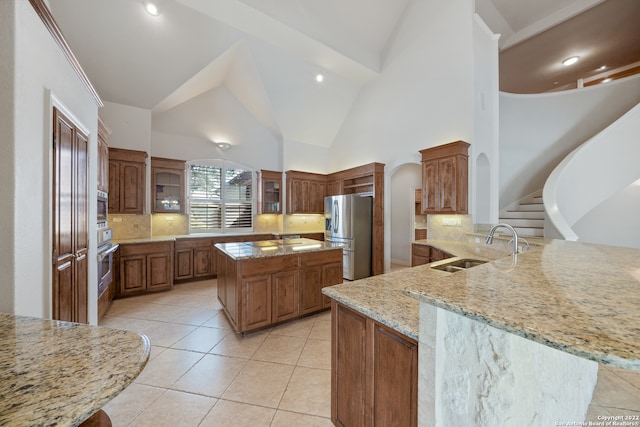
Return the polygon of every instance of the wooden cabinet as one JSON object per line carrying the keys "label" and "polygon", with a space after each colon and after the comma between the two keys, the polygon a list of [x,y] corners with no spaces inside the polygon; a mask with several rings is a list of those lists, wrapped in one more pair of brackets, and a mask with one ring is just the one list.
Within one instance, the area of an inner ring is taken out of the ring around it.
{"label": "wooden cabinet", "polygon": [[154,291],[167,290],[173,286],[173,268],[174,246],[173,242],[158,242],[156,243],[124,244],[120,246],[119,269],[119,281],[117,289],[117,296],[125,296]]}
{"label": "wooden cabinet", "polygon": [[106,193],[109,191],[109,148],[107,142],[108,138],[111,133],[111,131],[99,116],[98,119],[98,146],[97,189]]}
{"label": "wooden cabinet", "polygon": [[418,352],[417,342],[370,318],[343,305],[332,301],[332,379],[331,414],[335,426],[417,426]]}
{"label": "wooden cabinet", "polygon": [[414,240],[422,240],[427,239],[427,229],[425,228],[421,228],[423,229],[415,229],[414,232]]}
{"label": "wooden cabinet", "polygon": [[151,164],[152,192],[152,213],[185,213],[185,161],[179,160],[151,157]]}
{"label": "wooden cabinet", "polygon": [[287,198],[287,205],[286,214],[324,214],[324,203],[326,180],[326,176],[324,175],[290,170],[286,172]]}
{"label": "wooden cabinet", "polygon": [[422,215],[422,191],[421,189],[417,189],[416,188],[414,197],[415,203],[415,209],[414,211],[415,215]]}
{"label": "wooden cabinet", "polygon": [[257,210],[258,214],[282,214],[282,172],[271,171],[267,170],[257,170],[258,198],[258,203]]}
{"label": "wooden cabinet", "polygon": [[326,184],[326,196],[340,195],[345,193],[343,193],[342,181],[338,179],[329,179]]}
{"label": "wooden cabinet", "polygon": [[438,213],[447,214],[466,214],[468,210],[468,150],[469,144],[463,141],[458,141],[420,151],[422,158],[422,214]]}
{"label": "wooden cabinet", "polygon": [[427,264],[449,258],[454,257],[454,255],[428,245],[417,244],[413,243],[412,246],[412,259],[411,266],[415,266]]}
{"label": "wooden cabinet", "polygon": [[297,270],[291,270],[276,273],[272,275],[272,322],[274,323],[299,317],[299,274]]}
{"label": "wooden cabinet", "polygon": [[88,242],[89,234],[88,211],[88,138],[72,121],[56,108],[53,108],[53,171],[52,214],[53,241],[52,248],[53,260],[52,283],[52,318],[58,320],[88,323]]}
{"label": "wooden cabinet", "polygon": [[174,279],[177,281],[191,279],[196,279],[200,280],[215,275],[214,239],[210,238],[190,238],[186,239],[177,239],[175,243],[175,258]]}
{"label": "wooden cabinet", "polygon": [[109,213],[122,214],[143,214],[144,210],[146,189],[146,152],[121,149],[109,148]]}
{"label": "wooden cabinet", "polygon": [[319,311],[329,307],[329,303],[325,302],[321,289],[342,282],[342,250],[335,250],[312,252],[296,255],[286,255],[235,260],[220,250],[216,250],[218,269],[218,297],[230,321],[237,332],[243,333],[263,328],[284,321],[297,318],[303,315]]}
{"label": "wooden cabinet", "polygon": [[328,252],[300,254],[300,314],[302,315],[318,311],[322,309],[330,306],[330,299],[322,294],[322,288],[328,286],[332,286],[343,282],[342,272],[343,274],[342,253],[336,253],[332,252]]}

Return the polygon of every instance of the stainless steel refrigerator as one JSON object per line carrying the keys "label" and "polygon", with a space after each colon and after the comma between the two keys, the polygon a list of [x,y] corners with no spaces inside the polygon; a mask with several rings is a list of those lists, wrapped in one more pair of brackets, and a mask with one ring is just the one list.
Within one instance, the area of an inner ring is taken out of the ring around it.
{"label": "stainless steel refrigerator", "polygon": [[349,281],[371,276],[372,236],[372,197],[355,195],[326,196],[324,200],[325,214],[325,242],[335,246],[343,246],[343,277]]}

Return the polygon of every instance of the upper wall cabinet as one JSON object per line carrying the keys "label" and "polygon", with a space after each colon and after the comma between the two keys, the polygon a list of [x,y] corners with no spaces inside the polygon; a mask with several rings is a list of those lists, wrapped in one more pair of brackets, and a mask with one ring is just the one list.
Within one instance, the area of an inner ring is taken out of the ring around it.
{"label": "upper wall cabinet", "polygon": [[255,173],[257,174],[258,194],[258,214],[282,214],[282,172],[271,171],[267,170],[259,170]]}
{"label": "upper wall cabinet", "polygon": [[152,209],[153,213],[185,213],[185,160],[179,160],[151,157],[151,164],[152,190],[152,200],[153,204]]}
{"label": "upper wall cabinet", "polygon": [[98,165],[97,189],[106,193],[109,191],[109,148],[107,142],[108,138],[111,133],[110,129],[109,129],[99,116],[98,118]]}
{"label": "upper wall cabinet", "polygon": [[468,148],[470,144],[463,141],[457,141],[420,151],[422,158],[422,214],[468,214]]}
{"label": "upper wall cabinet", "polygon": [[109,150],[109,192],[108,196],[109,200],[109,213],[120,214],[143,214],[145,201],[146,187],[146,163],[147,153],[142,151],[111,148]]}
{"label": "upper wall cabinet", "polygon": [[287,199],[287,205],[286,214],[324,214],[324,202],[326,182],[326,175],[295,171],[286,171]]}

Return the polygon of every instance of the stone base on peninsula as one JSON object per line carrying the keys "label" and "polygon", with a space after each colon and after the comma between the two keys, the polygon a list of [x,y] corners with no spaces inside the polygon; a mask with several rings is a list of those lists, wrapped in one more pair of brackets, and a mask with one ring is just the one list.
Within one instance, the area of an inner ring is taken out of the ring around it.
{"label": "stone base on peninsula", "polygon": [[423,302],[420,306],[419,358],[419,411],[418,418],[420,426],[549,426],[584,421],[597,380],[598,363],[560,351]]}

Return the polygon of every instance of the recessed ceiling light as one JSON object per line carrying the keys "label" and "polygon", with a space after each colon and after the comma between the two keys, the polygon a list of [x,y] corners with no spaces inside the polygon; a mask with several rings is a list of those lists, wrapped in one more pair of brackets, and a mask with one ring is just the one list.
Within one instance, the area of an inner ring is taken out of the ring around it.
{"label": "recessed ceiling light", "polygon": [[579,56],[573,56],[571,57],[567,58],[561,62],[565,66],[567,66],[575,64],[579,60]]}
{"label": "recessed ceiling light", "polygon": [[317,74],[316,77],[316,81],[319,83],[323,81],[324,80],[324,76],[321,74]]}
{"label": "recessed ceiling light", "polygon": [[158,4],[157,1],[149,0],[145,0],[144,3],[145,10],[151,15],[154,16],[158,16],[160,13],[160,9]]}
{"label": "recessed ceiling light", "polygon": [[600,66],[600,67],[595,70],[597,71],[601,71],[606,69],[608,67],[605,65],[604,65]]}
{"label": "recessed ceiling light", "polygon": [[610,78],[606,78],[600,83],[607,83],[613,80]]}

